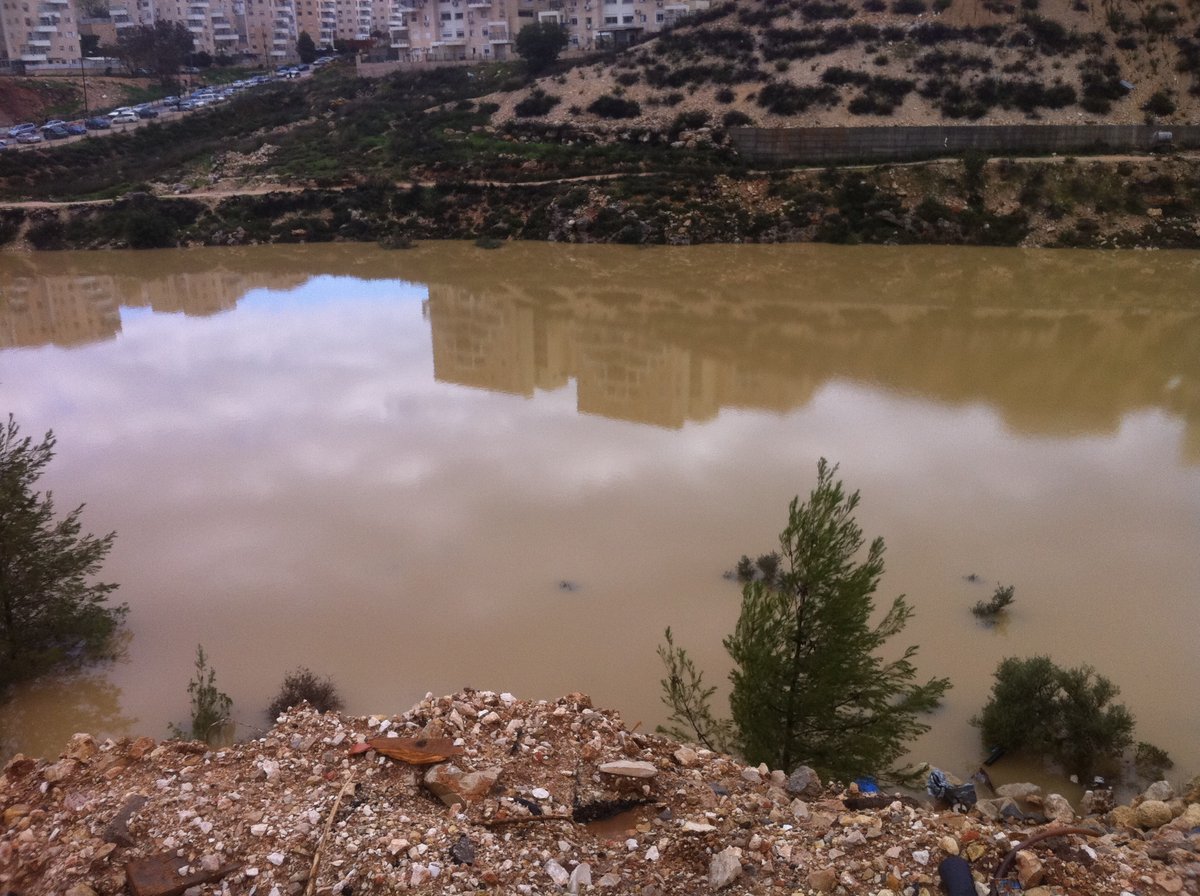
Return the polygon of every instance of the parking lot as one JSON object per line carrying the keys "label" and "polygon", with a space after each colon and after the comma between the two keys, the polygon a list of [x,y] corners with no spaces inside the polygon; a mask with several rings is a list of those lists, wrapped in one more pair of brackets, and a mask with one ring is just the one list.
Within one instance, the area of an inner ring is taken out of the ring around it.
{"label": "parking lot", "polygon": [[171,96],[151,102],[128,107],[121,107],[83,119],[68,121],[52,120],[40,124],[33,122],[18,123],[0,132],[0,150],[5,152],[54,147],[109,134],[129,132],[150,122],[171,120],[227,103],[243,92],[285,79],[294,79],[311,76],[313,66],[298,65],[279,68],[274,74],[256,76],[224,85],[201,86],[181,96]]}

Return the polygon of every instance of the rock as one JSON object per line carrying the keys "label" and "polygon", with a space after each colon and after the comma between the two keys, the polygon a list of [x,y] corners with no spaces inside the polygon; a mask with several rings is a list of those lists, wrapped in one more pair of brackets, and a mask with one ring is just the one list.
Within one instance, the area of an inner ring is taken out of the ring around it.
{"label": "rock", "polygon": [[1168,825],[1169,828],[1183,832],[1189,832],[1196,828],[1200,828],[1200,803],[1191,803],[1187,808]]}
{"label": "rock", "polygon": [[581,863],[574,868],[569,876],[568,887],[570,893],[575,894],[579,893],[583,888],[590,888],[592,885],[591,869],[589,863]]}
{"label": "rock", "polygon": [[1187,803],[1200,803],[1200,774],[1190,780],[1186,786],[1183,798]]}
{"label": "rock", "polygon": [[1041,793],[1041,789],[1038,785],[1031,783],[1011,783],[1002,785],[996,788],[996,795],[1020,801],[1029,801],[1031,797],[1038,797]]}
{"label": "rock", "polygon": [[657,768],[653,763],[644,761],[621,760],[602,763],[598,768],[600,772],[610,775],[639,778],[651,778],[657,774]]}
{"label": "rock", "polygon": [[699,755],[697,751],[687,746],[682,746],[674,752],[673,757],[678,764],[685,768],[692,768],[699,764]]}
{"label": "rock", "polygon": [[831,868],[824,868],[822,869],[817,869],[809,873],[807,881],[809,888],[819,893],[830,893],[838,886],[838,880],[836,872]]}
{"label": "rock", "polygon": [[762,783],[762,776],[758,769],[751,767],[745,767],[741,773],[741,778],[745,781],[752,784],[758,784]]}
{"label": "rock", "polygon": [[135,842],[128,828],[128,822],[136,812],[144,806],[148,798],[141,794],[134,794],[127,798],[120,809],[104,829],[102,837],[106,842],[115,844],[125,847],[133,846]]}
{"label": "rock", "polygon": [[819,777],[813,769],[807,766],[799,766],[789,776],[784,786],[788,793],[797,796],[807,796],[811,798],[820,796],[823,788]]}
{"label": "rock", "polygon": [[64,896],[97,896],[96,891],[90,886],[86,884],[78,884],[71,887],[65,891]]}
{"label": "rock", "polygon": [[495,785],[501,773],[501,768],[497,766],[487,769],[466,773],[453,764],[432,765],[424,776],[424,785],[447,806],[458,804],[466,805],[483,799]]}
{"label": "rock", "polygon": [[954,837],[948,836],[943,836],[939,842],[939,847],[947,856],[958,856],[960,849],[958,841]]}
{"label": "rock", "polygon": [[1169,802],[1175,798],[1176,794],[1171,784],[1165,780],[1161,780],[1153,783],[1146,788],[1142,795],[1144,801],[1154,801]]}
{"label": "rock", "polygon": [[84,761],[96,755],[99,749],[92,735],[85,733],[76,733],[71,737],[66,753],[67,758],[79,761]]}
{"label": "rock", "polygon": [[147,736],[140,736],[133,741],[127,752],[129,758],[135,760],[140,760],[150,753],[158,745],[154,738]]}
{"label": "rock", "polygon": [[729,885],[741,875],[743,870],[740,859],[739,852],[736,847],[728,847],[712,857],[709,869],[709,884],[715,890],[719,890]]}
{"label": "rock", "polygon": [[927,865],[930,859],[930,852],[927,850],[914,850],[912,853],[912,857],[915,862],[920,865],[923,866]]}
{"label": "rock", "polygon": [[1113,791],[1109,789],[1087,790],[1081,799],[1079,810],[1080,815],[1084,816],[1105,814],[1113,809]]}
{"label": "rock", "polygon": [[1184,884],[1183,880],[1177,875],[1170,871],[1162,871],[1154,875],[1154,881],[1158,888],[1164,892],[1170,894],[1175,894],[1179,893],[1183,890]]}
{"label": "rock", "polygon": [[1129,806],[1117,806],[1107,816],[1108,822],[1115,827],[1133,828],[1138,826],[1136,810]]}
{"label": "rock", "polygon": [[687,832],[704,833],[714,832],[717,828],[713,825],[705,822],[700,822],[689,820],[684,820],[681,826],[683,831]]}
{"label": "rock", "polygon": [[1015,800],[1009,797],[1003,797],[994,799],[979,799],[974,808],[983,816],[993,822],[998,821],[1014,810],[1018,810]]}
{"label": "rock", "polygon": [[608,872],[602,876],[598,882],[598,887],[605,888],[617,887],[622,883],[622,879],[619,874],[612,872]]}
{"label": "rock", "polygon": [[810,811],[807,803],[797,797],[790,803],[789,808],[794,818],[801,821],[806,820],[810,817]]}
{"label": "rock", "polygon": [[1050,820],[1067,825],[1073,824],[1076,819],[1075,813],[1069,801],[1061,795],[1056,793],[1051,793],[1044,798],[1043,805],[1043,811]]}
{"label": "rock", "polygon": [[42,775],[45,781],[52,783],[59,783],[74,774],[78,767],[78,762],[71,758],[66,758],[49,766],[43,770]]}
{"label": "rock", "polygon": [[1170,806],[1166,802],[1158,800],[1145,800],[1134,809],[1136,825],[1143,828],[1157,828],[1170,822],[1174,816]]}
{"label": "rock", "polygon": [[543,869],[556,885],[560,887],[565,887],[570,883],[571,875],[556,860],[550,859],[544,864]]}
{"label": "rock", "polygon": [[475,860],[475,848],[470,838],[466,834],[462,834],[451,848],[450,852],[452,858],[457,864],[468,865],[472,865]]}
{"label": "rock", "polygon": [[1045,877],[1044,866],[1034,853],[1028,850],[1020,850],[1015,856],[1015,867],[1018,880],[1022,888],[1026,890],[1039,885]]}
{"label": "rock", "polygon": [[18,803],[5,808],[3,815],[3,822],[5,827],[10,827],[21,818],[25,816],[30,812],[30,807],[26,804]]}
{"label": "rock", "polygon": [[551,795],[547,789],[540,787],[536,787],[529,792],[534,799],[542,801],[549,799]]}

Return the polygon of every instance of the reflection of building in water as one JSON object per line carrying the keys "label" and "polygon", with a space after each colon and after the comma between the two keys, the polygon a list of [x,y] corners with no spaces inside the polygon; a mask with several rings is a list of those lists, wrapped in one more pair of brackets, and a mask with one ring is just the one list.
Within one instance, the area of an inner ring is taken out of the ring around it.
{"label": "reflection of building in water", "polygon": [[120,316],[111,279],[106,277],[82,276],[74,277],[13,278],[3,283],[0,304],[0,347],[24,347],[51,344],[70,346],[113,338],[120,329]]}
{"label": "reflection of building in water", "polygon": [[875,304],[798,299],[786,305],[775,295],[711,301],[699,294],[691,305],[681,306],[675,293],[647,288],[638,301],[583,289],[563,290],[536,300],[509,281],[482,295],[468,287],[431,284],[427,308],[432,327],[435,375],[438,380],[524,395],[575,379],[580,412],[669,427],[711,418],[723,406],[784,412],[806,405],[824,384],[838,380],[866,383],[950,405],[988,403],[1016,432],[1064,434],[1115,432],[1127,413],[1159,406],[1185,420],[1184,452],[1194,460],[1200,445],[1200,317],[1195,310],[1143,312],[1117,308],[1060,311],[1053,308],[966,307],[886,301]]}
{"label": "reflection of building in water", "polygon": [[121,329],[119,307],[149,307],[156,312],[181,312],[190,316],[206,316],[232,309],[249,290],[256,288],[289,289],[308,279],[306,274],[256,274],[216,269],[203,271],[172,273],[148,280],[132,275],[79,275],[13,276],[0,279],[0,347],[29,347],[47,344],[71,346],[114,338]]}

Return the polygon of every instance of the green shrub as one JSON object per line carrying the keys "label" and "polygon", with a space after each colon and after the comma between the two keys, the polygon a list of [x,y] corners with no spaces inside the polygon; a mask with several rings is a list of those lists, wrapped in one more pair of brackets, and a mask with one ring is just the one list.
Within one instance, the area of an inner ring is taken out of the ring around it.
{"label": "green shrub", "polygon": [[560,97],[548,94],[539,89],[534,89],[530,94],[515,105],[514,112],[519,117],[533,117],[545,115],[561,102]]}
{"label": "green shrub", "polygon": [[1150,96],[1146,102],[1142,107],[1142,110],[1156,116],[1164,116],[1172,114],[1176,111],[1176,104],[1170,93],[1164,90],[1159,90]]}
{"label": "green shrub", "polygon": [[605,94],[600,97],[588,106],[587,112],[603,118],[614,119],[634,118],[641,114],[640,106],[636,101]]}
{"label": "green shrub", "polygon": [[893,0],[891,8],[892,12],[897,14],[916,15],[927,12],[927,7],[924,0]]}
{"label": "green shrub", "polygon": [[286,674],[279,691],[266,710],[268,716],[272,721],[289,708],[306,701],[319,712],[337,711],[343,708],[343,702],[332,680],[328,677],[320,678],[305,666]]}
{"label": "green shrub", "polygon": [[1025,659],[1011,657],[1002,661],[994,673],[995,680],[989,700],[972,724],[978,726],[985,749],[999,747],[1051,760],[1082,779],[1089,778],[1103,766],[1115,762],[1125,748],[1131,745],[1134,720],[1126,706],[1111,702],[1119,693],[1119,688],[1088,665],[1064,670],[1044,655]]}
{"label": "green shrub", "polygon": [[27,240],[36,250],[55,250],[64,248],[65,227],[59,217],[55,215],[35,222],[28,229],[26,235]]}
{"label": "green shrub", "polygon": [[730,110],[723,115],[722,120],[723,127],[729,128],[749,126],[753,125],[753,119],[745,113],[739,110]]}

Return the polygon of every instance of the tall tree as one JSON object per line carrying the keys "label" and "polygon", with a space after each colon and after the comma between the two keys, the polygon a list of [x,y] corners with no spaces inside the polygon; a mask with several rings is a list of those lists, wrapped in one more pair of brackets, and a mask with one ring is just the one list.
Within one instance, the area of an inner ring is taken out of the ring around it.
{"label": "tall tree", "polygon": [[101,537],[81,533],[81,505],[57,521],[51,492],[39,493],[34,487],[54,453],[55,439],[51,431],[36,445],[30,437],[22,438],[12,415],[0,430],[0,686],[35,675],[73,657],[95,655],[107,647],[126,613],[125,606],[108,606],[107,597],[117,586],[92,581],[115,540],[113,532]]}
{"label": "tall tree", "polygon": [[301,63],[308,64],[312,63],[317,57],[317,49],[314,41],[307,31],[301,31],[297,41],[297,53]]}
{"label": "tall tree", "polygon": [[132,72],[142,69],[157,77],[165,84],[174,80],[194,46],[193,36],[182,22],[176,21],[158,20],[152,25],[139,25],[121,31],[118,37],[118,54]]}
{"label": "tall tree", "polygon": [[515,41],[515,50],[524,59],[529,72],[535,74],[544,70],[554,63],[562,51],[567,47],[569,38],[566,28],[555,22],[545,22],[539,21],[525,26],[518,32]]}
{"label": "tall tree", "polygon": [[[939,677],[918,685],[913,661],[918,647],[910,646],[896,659],[886,661],[876,653],[905,627],[913,611],[903,596],[896,597],[884,617],[872,626],[875,593],[884,570],[882,539],[876,538],[859,560],[865,538],[853,515],[859,503],[858,491],[848,495],[824,458],[818,463],[818,480],[806,503],[792,499],[787,526],[780,535],[780,564],[772,575],[745,583],[736,631],[723,642],[734,663],[730,701],[734,729],[733,744],[746,760],[789,771],[802,762],[827,775],[845,780],[864,773],[899,778],[907,771],[895,767],[911,739],[929,729],[919,717],[937,707],[951,683]],[[710,689],[684,687],[664,698],[683,717],[707,718],[704,707],[685,705],[711,693]],[[664,661],[686,671],[681,650],[669,642]],[[675,675],[686,684],[687,675]]]}

